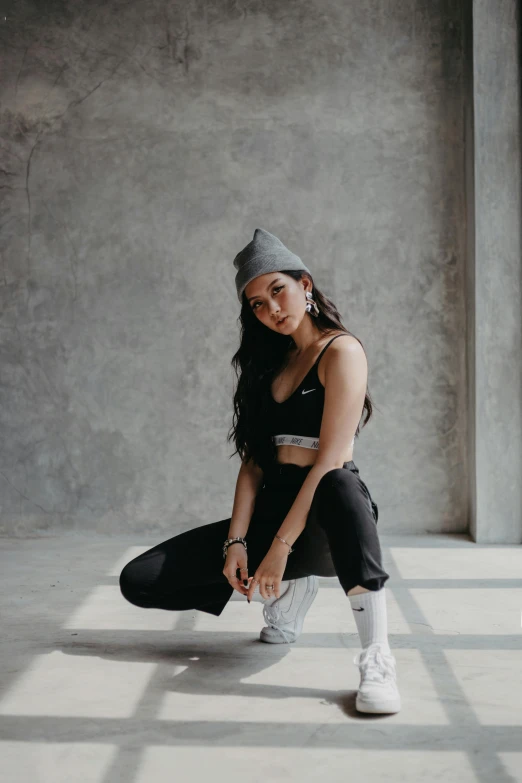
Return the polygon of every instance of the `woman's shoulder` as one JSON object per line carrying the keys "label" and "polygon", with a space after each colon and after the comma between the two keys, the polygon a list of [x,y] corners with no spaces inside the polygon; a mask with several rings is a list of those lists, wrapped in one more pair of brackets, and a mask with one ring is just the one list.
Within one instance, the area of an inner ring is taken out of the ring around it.
{"label": "woman's shoulder", "polygon": [[[356,338],[344,330],[333,329],[323,333],[313,344],[312,344],[307,348],[306,355],[310,354],[315,350],[321,352],[325,346],[327,346],[329,342],[342,335],[346,336],[350,339],[345,342],[349,342],[353,344],[359,342]],[[293,345],[289,347],[284,356],[284,361],[290,363],[295,362],[296,364],[300,361],[297,355],[296,346]]]}
{"label": "woman's shoulder", "polygon": [[342,330],[333,330],[325,335],[323,339],[321,339],[320,344],[322,345],[326,345],[335,338],[342,335],[348,338],[345,342],[354,344],[359,342],[354,336],[347,332]]}
{"label": "woman's shoulder", "polygon": [[[321,334],[313,344],[308,349],[306,353],[311,353],[314,348],[320,352],[329,342],[342,335],[347,336],[350,340],[346,342],[359,343],[356,339],[346,331],[337,329],[331,329]],[[288,349],[286,355],[287,359],[294,359],[296,356],[296,349],[294,345]]]}
{"label": "woman's shoulder", "polygon": [[[325,360],[328,364],[327,355],[336,355],[339,351],[343,351],[346,349],[352,351],[355,345],[361,350],[361,343],[352,335],[345,331],[338,330],[320,343],[320,349],[318,355],[317,363],[324,366]],[[348,338],[344,340],[334,339],[341,336]]]}

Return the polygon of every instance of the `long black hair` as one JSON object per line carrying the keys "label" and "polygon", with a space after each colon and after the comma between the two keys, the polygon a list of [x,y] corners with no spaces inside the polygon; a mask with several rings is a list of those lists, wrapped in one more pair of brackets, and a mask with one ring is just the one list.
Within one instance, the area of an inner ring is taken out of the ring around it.
{"label": "long black hair", "polygon": [[[234,405],[233,422],[226,441],[234,440],[236,448],[231,456],[238,453],[243,462],[252,461],[264,470],[266,466],[277,460],[277,448],[271,439],[269,414],[271,401],[271,383],[287,364],[289,349],[295,344],[292,337],[274,332],[261,323],[256,317],[243,291],[241,311],[239,317],[241,325],[240,345],[231,362],[236,374],[237,385],[233,400]],[[312,280],[312,295],[320,314],[312,319],[318,331],[326,334],[332,331],[342,331],[356,338],[364,349],[363,343],[342,324],[341,317],[333,302],[314,285],[310,274],[300,271],[289,270],[282,272],[299,282],[305,274]],[[374,407],[367,387],[363,408],[367,414],[362,427],[368,423]],[[355,434],[359,435],[359,425]]]}

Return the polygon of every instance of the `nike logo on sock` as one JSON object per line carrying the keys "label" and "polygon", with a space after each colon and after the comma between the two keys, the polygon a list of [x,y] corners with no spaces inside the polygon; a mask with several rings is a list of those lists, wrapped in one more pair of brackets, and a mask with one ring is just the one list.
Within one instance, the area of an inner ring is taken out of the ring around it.
{"label": "nike logo on sock", "polygon": [[354,606],[354,611],[364,611],[364,608],[355,608]]}

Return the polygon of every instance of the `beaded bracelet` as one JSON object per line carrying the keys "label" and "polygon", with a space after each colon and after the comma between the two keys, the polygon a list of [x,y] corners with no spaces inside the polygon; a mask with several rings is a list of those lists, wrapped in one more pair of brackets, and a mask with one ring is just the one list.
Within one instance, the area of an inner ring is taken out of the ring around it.
{"label": "beaded bracelet", "polygon": [[247,544],[244,538],[240,537],[235,537],[237,538],[226,539],[223,546],[223,559],[226,559],[228,547],[232,544],[237,542],[242,543],[247,552]]}

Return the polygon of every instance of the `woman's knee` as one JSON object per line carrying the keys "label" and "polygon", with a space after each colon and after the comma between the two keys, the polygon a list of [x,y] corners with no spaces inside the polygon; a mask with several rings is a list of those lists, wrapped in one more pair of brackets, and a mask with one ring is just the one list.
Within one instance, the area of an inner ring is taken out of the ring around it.
{"label": "woman's knee", "polygon": [[346,491],[347,488],[356,487],[357,485],[357,477],[353,472],[345,468],[335,468],[326,472],[321,478],[318,484],[317,488],[321,493],[335,491]]}
{"label": "woman's knee", "polygon": [[326,472],[321,478],[317,487],[317,500],[321,517],[324,513],[332,509],[332,505],[337,508],[341,507],[347,511],[350,518],[360,516],[359,511],[363,509],[369,508],[371,517],[375,517],[373,506],[369,493],[364,483],[357,474],[345,468],[336,468]]}
{"label": "woman's knee", "polygon": [[143,567],[137,558],[127,564],[122,570],[119,577],[119,585],[122,596],[128,601],[136,606],[145,607],[149,607],[152,605],[150,596],[148,596],[145,586],[145,576]]}

